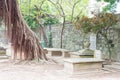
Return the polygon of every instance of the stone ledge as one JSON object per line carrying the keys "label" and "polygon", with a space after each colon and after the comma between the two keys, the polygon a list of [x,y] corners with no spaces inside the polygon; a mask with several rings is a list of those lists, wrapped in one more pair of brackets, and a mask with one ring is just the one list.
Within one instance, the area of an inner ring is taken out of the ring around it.
{"label": "stone ledge", "polygon": [[69,50],[57,48],[43,48],[49,51],[67,51],[65,52],[69,51]]}
{"label": "stone ledge", "polygon": [[68,59],[64,59],[65,62],[74,63],[80,63],[93,62],[103,62],[103,60],[102,59],[90,58],[70,58]]}
{"label": "stone ledge", "polygon": [[56,48],[43,48],[47,50],[48,54],[48,55],[53,56],[57,56],[66,57],[70,57],[69,51],[64,49]]}

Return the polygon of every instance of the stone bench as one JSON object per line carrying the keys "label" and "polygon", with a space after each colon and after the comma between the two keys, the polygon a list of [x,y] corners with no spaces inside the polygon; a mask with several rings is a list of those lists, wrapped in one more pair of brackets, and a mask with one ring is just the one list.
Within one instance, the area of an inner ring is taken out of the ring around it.
{"label": "stone bench", "polygon": [[98,69],[102,69],[102,66],[103,60],[94,58],[70,58],[68,59],[64,59],[64,70],[71,73],[77,71],[89,70],[93,69],[91,70]]}
{"label": "stone bench", "polygon": [[66,57],[70,57],[69,51],[64,49],[54,48],[43,48],[47,50],[48,54],[48,55],[53,56],[59,56]]}

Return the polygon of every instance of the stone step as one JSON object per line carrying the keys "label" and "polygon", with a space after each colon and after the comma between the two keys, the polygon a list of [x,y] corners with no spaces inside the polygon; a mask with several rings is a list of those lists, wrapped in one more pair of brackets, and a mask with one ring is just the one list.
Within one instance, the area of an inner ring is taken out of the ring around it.
{"label": "stone step", "polygon": [[0,63],[8,62],[10,60],[8,59],[0,59]]}
{"label": "stone step", "polygon": [[120,62],[114,62],[111,64],[115,65],[119,65],[120,67]]}
{"label": "stone step", "polygon": [[115,65],[111,64],[113,65],[104,65],[104,69],[109,71],[114,72],[120,71],[120,65]]}
{"label": "stone step", "polygon": [[8,59],[8,56],[4,55],[0,55],[0,59]]}
{"label": "stone step", "polygon": [[102,68],[102,70],[110,72],[117,72],[117,70],[115,70],[107,68]]}

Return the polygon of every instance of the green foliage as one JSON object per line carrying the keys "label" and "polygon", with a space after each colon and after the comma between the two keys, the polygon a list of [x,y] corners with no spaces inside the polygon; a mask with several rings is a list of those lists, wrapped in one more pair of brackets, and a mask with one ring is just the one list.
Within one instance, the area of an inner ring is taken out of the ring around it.
{"label": "green foliage", "polygon": [[57,18],[47,17],[44,19],[44,25],[50,25],[59,23],[59,20]]}
{"label": "green foliage", "polygon": [[86,15],[86,9],[84,9],[88,4],[89,0],[48,0],[49,4],[53,7],[51,8],[53,12],[52,13],[52,14],[57,16],[60,22],[63,23],[63,17],[65,17],[65,21],[67,22],[71,22],[75,20],[76,18],[77,17],[82,15]]}
{"label": "green foliage", "polygon": [[113,4],[117,1],[115,0],[103,0],[106,2],[110,2],[108,3]]}
{"label": "green foliage", "polygon": [[110,4],[108,5],[103,8],[103,12],[108,12],[106,11],[115,12],[116,4],[111,4],[113,5]]}
{"label": "green foliage", "polygon": [[24,15],[24,18],[27,22],[30,27],[30,28],[34,28],[38,27],[38,23],[36,22],[35,18],[32,17],[34,16],[28,15]]}
{"label": "green foliage", "polygon": [[102,0],[95,0],[99,2]]}
{"label": "green foliage", "polygon": [[[48,15],[52,15],[52,9],[51,8],[52,6],[48,4],[50,3],[46,2],[42,4],[42,1],[45,1],[43,0],[39,1],[41,0],[25,0],[23,1],[19,0],[20,7],[24,18],[27,22],[30,27],[31,28],[35,28],[39,27],[39,23],[37,22],[36,17],[39,16],[39,20],[41,21],[41,24],[45,24],[46,25],[59,23],[59,20],[57,18],[53,18],[50,16]],[[41,10],[37,11],[35,7],[35,4],[39,9],[41,7]],[[40,6],[42,5],[42,7]]]}
{"label": "green foliage", "polygon": [[[108,12],[106,11],[115,12],[116,4],[117,0],[105,0],[103,1],[110,3],[103,8],[103,12]],[[102,0],[95,0],[99,2]]]}
{"label": "green foliage", "polygon": [[115,14],[107,13],[102,13],[97,15],[96,15],[92,18],[87,18],[89,17],[83,16],[83,17],[78,19],[75,23],[75,25],[76,29],[80,29],[85,33],[90,33],[88,32],[97,33],[101,31],[101,30],[106,29],[114,25],[118,22],[117,17],[116,18]]}
{"label": "green foliage", "polygon": [[[62,11],[61,10],[60,6],[58,5],[61,5],[65,14],[66,20],[66,21],[70,22],[71,18],[76,19],[77,16],[80,16],[84,14],[84,15],[86,14],[86,10],[84,9],[83,11],[83,8],[87,6],[89,0],[63,0],[65,1],[59,0],[50,0],[52,1],[56,4],[55,5],[51,4],[48,0],[18,0],[20,5],[21,10],[24,18],[27,22],[28,24],[31,28],[35,28],[38,27],[38,21],[36,19],[37,15],[39,15],[39,20],[41,23],[42,24],[48,25],[60,23],[58,22],[64,22],[61,20],[63,20],[61,16]],[[39,8],[41,9],[38,11],[36,10],[35,5]],[[74,10],[73,9],[73,7],[76,2],[79,2],[75,5]],[[73,11],[73,15],[72,15],[72,11]],[[56,5],[57,7],[54,6]],[[72,17],[70,16],[74,16]]]}
{"label": "green foliage", "polygon": [[[118,0],[104,0],[106,2],[110,2],[108,3],[113,4]],[[99,2],[103,0],[95,0]]]}
{"label": "green foliage", "polygon": [[[23,17],[26,21],[30,27],[30,28],[34,28],[38,27],[38,25],[35,19],[37,13],[34,8],[33,6],[34,4],[32,0],[18,0],[19,2],[20,7]],[[35,3],[37,3],[36,0],[35,1]]]}

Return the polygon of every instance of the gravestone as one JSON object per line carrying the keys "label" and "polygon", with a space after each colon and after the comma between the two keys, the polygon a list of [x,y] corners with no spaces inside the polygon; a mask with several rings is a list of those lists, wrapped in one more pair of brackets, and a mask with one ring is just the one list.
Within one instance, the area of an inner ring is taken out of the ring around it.
{"label": "gravestone", "polygon": [[96,50],[96,34],[91,34],[90,37],[90,49],[92,50]]}

